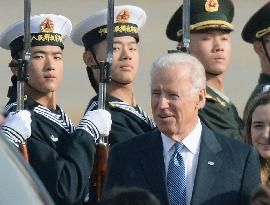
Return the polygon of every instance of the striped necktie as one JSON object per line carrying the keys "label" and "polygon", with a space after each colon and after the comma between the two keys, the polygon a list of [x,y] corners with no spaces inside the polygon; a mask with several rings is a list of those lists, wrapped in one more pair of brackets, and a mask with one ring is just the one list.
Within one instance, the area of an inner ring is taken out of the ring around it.
{"label": "striped necktie", "polygon": [[186,205],[186,186],[185,171],[185,167],[183,159],[180,153],[180,152],[184,145],[180,142],[176,142],[174,145],[175,150],[174,153],[171,158],[169,163],[167,177],[167,186],[170,205]]}

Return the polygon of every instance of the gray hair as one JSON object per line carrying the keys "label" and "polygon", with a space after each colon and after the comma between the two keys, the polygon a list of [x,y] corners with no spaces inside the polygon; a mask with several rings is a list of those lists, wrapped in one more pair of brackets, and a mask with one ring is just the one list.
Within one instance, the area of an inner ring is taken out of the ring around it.
{"label": "gray hair", "polygon": [[191,92],[196,92],[202,89],[206,89],[206,81],[205,70],[201,62],[196,58],[188,54],[182,53],[171,53],[163,55],[154,61],[151,68],[151,74],[150,72],[151,78],[151,84],[155,73],[160,70],[167,69],[171,66],[173,65],[184,64],[190,64],[191,66],[190,73],[192,80],[192,87]]}

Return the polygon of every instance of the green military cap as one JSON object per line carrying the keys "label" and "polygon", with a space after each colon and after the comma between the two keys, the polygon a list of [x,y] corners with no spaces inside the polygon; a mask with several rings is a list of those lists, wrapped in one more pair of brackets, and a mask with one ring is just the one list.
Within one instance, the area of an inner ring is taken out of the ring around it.
{"label": "green military cap", "polygon": [[[198,32],[210,29],[233,31],[233,26],[231,23],[233,19],[234,13],[234,6],[231,0],[190,0],[190,32]],[[168,38],[175,41],[179,41],[182,35],[182,13],[183,5],[181,5],[174,14],[171,18],[167,26],[166,33]]]}
{"label": "green military cap", "polygon": [[253,43],[256,39],[260,39],[261,38],[267,34],[270,33],[270,2],[268,2],[251,17],[244,27],[242,31],[242,36],[243,40],[249,43]]}

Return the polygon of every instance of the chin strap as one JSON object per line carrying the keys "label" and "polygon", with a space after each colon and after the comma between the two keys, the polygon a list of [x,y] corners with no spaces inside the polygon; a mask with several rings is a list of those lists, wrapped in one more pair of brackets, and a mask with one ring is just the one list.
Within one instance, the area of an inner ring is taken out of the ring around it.
{"label": "chin strap", "polygon": [[[92,69],[99,69],[101,66],[101,62],[98,61],[96,57],[96,55],[92,47],[90,48],[89,49],[92,54],[93,58],[95,62],[95,64],[88,66],[86,66]],[[116,80],[112,78],[112,77],[111,75],[110,79],[112,82],[122,85],[126,85],[129,83],[123,83]]]}
{"label": "chin strap", "polygon": [[270,63],[270,59],[269,54],[266,47],[266,39],[265,41],[263,37],[261,40],[263,48],[265,52],[266,56],[268,60],[269,65]]}

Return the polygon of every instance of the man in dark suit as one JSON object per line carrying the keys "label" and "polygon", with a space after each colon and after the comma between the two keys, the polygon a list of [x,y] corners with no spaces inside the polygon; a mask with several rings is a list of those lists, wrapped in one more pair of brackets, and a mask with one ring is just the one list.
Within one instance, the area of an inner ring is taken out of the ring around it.
{"label": "man in dark suit", "polygon": [[[117,145],[111,149],[108,165],[108,173],[105,185],[105,195],[114,187],[124,187],[137,186],[151,191],[160,201],[164,205],[184,204],[201,205],[217,204],[221,205],[248,204],[251,192],[260,183],[259,170],[259,164],[257,155],[252,147],[237,140],[212,132],[198,117],[198,110],[204,106],[206,91],[206,80],[204,68],[197,59],[187,54],[175,53],[162,56],[153,63],[151,74],[151,104],[154,119],[159,130],[149,132]],[[177,144],[181,144],[182,148],[178,153]]]}

